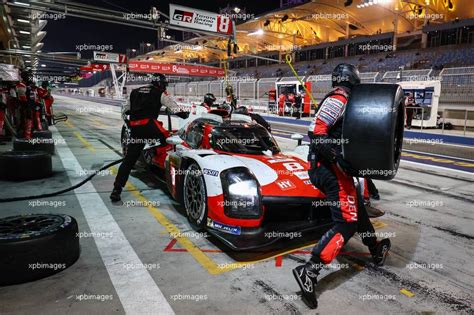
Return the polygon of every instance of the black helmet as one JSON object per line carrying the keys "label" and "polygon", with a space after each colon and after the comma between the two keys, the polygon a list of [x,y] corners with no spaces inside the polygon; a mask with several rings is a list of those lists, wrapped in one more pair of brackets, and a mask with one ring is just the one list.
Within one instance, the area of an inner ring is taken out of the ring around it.
{"label": "black helmet", "polygon": [[166,90],[166,88],[168,84],[166,77],[162,74],[158,73],[155,73],[151,75],[151,83],[153,86],[161,88],[162,90]]}
{"label": "black helmet", "polygon": [[212,93],[208,93],[204,95],[204,103],[208,105],[208,106],[212,106],[216,100],[215,96]]}
{"label": "black helmet", "polygon": [[335,67],[332,73],[332,87],[339,86],[344,86],[351,87],[354,85],[360,84],[360,77],[358,69],[354,65],[346,63],[341,63]]}
{"label": "black helmet", "polygon": [[236,109],[234,111],[235,114],[239,114],[248,115],[248,111],[247,107],[243,106],[241,106]]}

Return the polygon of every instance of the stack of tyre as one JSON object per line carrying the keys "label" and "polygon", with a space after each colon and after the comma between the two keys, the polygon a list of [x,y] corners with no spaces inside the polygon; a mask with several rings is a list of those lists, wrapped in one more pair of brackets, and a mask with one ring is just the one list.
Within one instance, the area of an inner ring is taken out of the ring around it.
{"label": "stack of tyre", "polygon": [[45,124],[42,131],[35,131],[31,139],[16,138],[13,142],[13,150],[1,153],[0,156],[0,180],[15,181],[24,181],[44,178],[52,176],[52,156],[55,152],[55,149],[51,131],[46,129],[48,124]]}
{"label": "stack of tyre", "polygon": [[[27,214],[0,218],[0,286],[18,284],[40,279],[57,273],[69,267],[76,262],[80,255],[79,233],[77,221],[72,216],[61,214]],[[54,144],[51,131],[47,130],[47,125],[43,124],[43,131],[34,131],[32,139],[14,139],[12,150],[0,154],[0,180],[15,181],[24,181],[44,178],[52,176],[52,156],[55,152]]]}

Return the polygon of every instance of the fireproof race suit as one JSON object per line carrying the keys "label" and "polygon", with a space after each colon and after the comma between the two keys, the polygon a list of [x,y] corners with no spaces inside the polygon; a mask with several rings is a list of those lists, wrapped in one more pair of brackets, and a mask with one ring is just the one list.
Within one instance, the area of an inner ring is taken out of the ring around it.
{"label": "fireproof race suit", "polygon": [[160,147],[160,156],[165,156],[166,151],[170,146],[166,143],[166,139],[170,134],[157,119],[162,105],[175,113],[178,109],[178,105],[166,91],[163,91],[152,85],[148,85],[133,90],[130,95],[126,105],[122,109],[123,114],[130,114],[130,126],[131,134],[130,141],[127,145],[126,155],[120,167],[114,183],[114,187],[120,190],[125,186],[132,168],[134,166],[146,144]]}
{"label": "fireproof race suit", "polygon": [[314,121],[310,127],[309,133],[311,140],[310,153],[308,159],[312,165],[309,171],[311,182],[326,195],[326,200],[331,211],[332,220],[336,223],[321,239],[317,246],[313,249],[312,260],[317,263],[328,264],[336,257],[342,248],[356,232],[360,232],[364,244],[370,247],[376,246],[375,232],[361,200],[359,200],[353,178],[344,172],[349,166],[342,158],[342,128],[343,116],[350,93],[350,89],[343,87],[335,87],[323,100]]}

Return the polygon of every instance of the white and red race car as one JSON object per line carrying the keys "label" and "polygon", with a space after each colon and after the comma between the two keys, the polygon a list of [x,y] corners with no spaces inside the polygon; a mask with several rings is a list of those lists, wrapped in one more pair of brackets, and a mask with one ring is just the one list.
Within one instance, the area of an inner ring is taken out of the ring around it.
{"label": "white and red race car", "polygon": [[171,132],[167,140],[168,146],[164,160],[153,153],[154,148],[145,149],[144,160],[158,170],[172,197],[184,206],[189,221],[195,229],[205,229],[235,250],[240,250],[264,247],[273,243],[279,239],[291,237],[304,232],[325,231],[332,224],[327,211],[318,206],[318,201],[324,198],[324,194],[314,187],[309,180],[306,155],[296,152],[282,152],[272,135],[262,126],[252,121],[249,116],[236,114],[225,117],[211,113],[202,113],[189,120],[179,131]]}

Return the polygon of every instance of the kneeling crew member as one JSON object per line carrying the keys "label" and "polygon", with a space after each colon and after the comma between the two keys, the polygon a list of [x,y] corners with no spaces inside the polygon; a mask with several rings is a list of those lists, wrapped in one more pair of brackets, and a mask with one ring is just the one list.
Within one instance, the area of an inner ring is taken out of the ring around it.
{"label": "kneeling crew member", "polygon": [[324,234],[318,243],[313,249],[311,259],[305,264],[297,267],[292,271],[302,291],[303,301],[311,308],[317,308],[317,299],[315,293],[317,278],[323,265],[331,263],[343,247],[357,231],[361,236],[363,243],[368,247],[374,262],[379,265],[383,264],[386,254],[390,247],[390,239],[384,239],[378,242],[371,223],[362,202],[358,198],[353,178],[346,173],[351,168],[343,158],[341,144],[343,115],[353,86],[360,83],[359,71],[353,65],[344,63],[338,65],[332,72],[333,90],[327,94],[323,100],[312,125],[313,129],[309,131],[311,142],[308,160],[311,166],[308,172],[313,185],[325,194],[327,200],[330,204],[331,216],[335,224],[331,229]]}
{"label": "kneeling crew member", "polygon": [[126,115],[130,115],[131,140],[127,147],[126,155],[119,169],[114,183],[114,187],[110,197],[111,201],[116,202],[121,200],[120,194],[127,181],[132,169],[139,157],[145,145],[152,142],[165,150],[167,146],[166,139],[169,133],[157,120],[161,107],[164,106],[173,112],[177,112],[179,106],[166,91],[167,82],[165,76],[161,74],[154,74],[150,85],[144,86],[133,90],[130,95],[128,101],[123,110]]}

